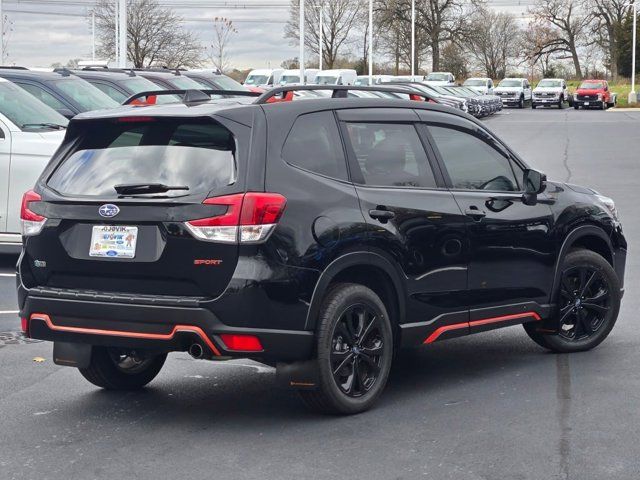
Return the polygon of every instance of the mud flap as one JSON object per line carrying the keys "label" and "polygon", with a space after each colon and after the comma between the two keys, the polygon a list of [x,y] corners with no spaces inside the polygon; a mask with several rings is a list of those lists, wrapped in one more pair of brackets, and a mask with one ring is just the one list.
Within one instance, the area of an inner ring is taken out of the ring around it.
{"label": "mud flap", "polygon": [[316,389],[319,381],[318,373],[317,360],[308,360],[291,363],[278,363],[276,367],[276,382],[278,386],[282,388],[311,390]]}
{"label": "mud flap", "polygon": [[88,344],[61,342],[54,342],[53,355],[53,359],[55,364],[63,366],[67,366],[79,368],[86,368],[90,365],[92,349],[92,346]]}

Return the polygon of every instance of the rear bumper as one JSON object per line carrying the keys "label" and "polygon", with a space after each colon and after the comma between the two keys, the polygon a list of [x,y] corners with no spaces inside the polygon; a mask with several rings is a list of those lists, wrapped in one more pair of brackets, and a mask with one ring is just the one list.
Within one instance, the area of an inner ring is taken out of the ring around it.
{"label": "rear bumper", "polygon": [[[31,338],[52,341],[130,348],[149,349],[167,352],[172,351],[186,351],[192,344],[197,343],[202,346],[207,358],[252,358],[285,361],[300,360],[311,358],[314,336],[312,331],[299,331],[232,327],[224,324],[209,310],[202,308],[191,308],[84,301],[64,300],[29,295],[20,316],[27,319],[27,335]],[[260,352],[235,351],[228,348],[221,338],[223,334],[252,335],[258,337],[263,348]]]}

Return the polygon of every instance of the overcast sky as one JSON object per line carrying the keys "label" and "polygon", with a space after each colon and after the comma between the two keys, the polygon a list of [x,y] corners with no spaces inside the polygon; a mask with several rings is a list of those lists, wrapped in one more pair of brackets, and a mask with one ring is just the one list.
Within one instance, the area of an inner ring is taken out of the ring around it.
{"label": "overcast sky", "polygon": [[[76,58],[91,59],[91,27],[87,8],[82,6],[69,7],[53,3],[60,0],[52,0],[52,5],[43,5],[24,3],[19,0],[3,0],[5,14],[11,23],[12,31],[9,38],[7,63],[35,67],[48,67],[55,62],[65,63],[70,59]],[[197,32],[204,46],[210,44],[212,36],[211,26],[204,20],[219,16],[226,17],[233,20],[239,32],[229,49],[233,65],[239,68],[278,66],[285,59],[297,57],[298,53],[296,46],[292,46],[283,35],[285,23],[290,13],[287,8],[275,7],[245,10],[216,8],[176,9],[178,13],[186,19],[184,27]],[[16,10],[35,12],[30,14],[16,12]],[[519,8],[507,8],[517,13]]]}

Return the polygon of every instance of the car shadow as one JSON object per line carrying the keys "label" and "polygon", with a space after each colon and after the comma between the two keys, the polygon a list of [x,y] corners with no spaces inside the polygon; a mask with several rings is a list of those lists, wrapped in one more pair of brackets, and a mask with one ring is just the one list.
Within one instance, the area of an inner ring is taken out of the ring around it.
{"label": "car shadow", "polygon": [[78,409],[82,415],[104,415],[110,411],[114,414],[112,421],[127,423],[143,422],[151,426],[166,427],[168,423],[181,428],[212,425],[221,430],[253,429],[254,421],[266,424],[277,423],[354,421],[363,415],[383,416],[411,401],[422,401],[456,388],[463,380],[481,377],[490,382],[511,377],[514,373],[531,366],[532,361],[549,356],[529,340],[524,333],[508,335],[507,339],[492,339],[486,334],[444,342],[420,349],[403,352],[396,358],[386,390],[375,407],[369,412],[353,417],[323,416],[307,411],[294,391],[277,388],[275,380],[275,370],[249,362],[216,364],[209,370],[204,361],[196,361],[181,356],[168,361],[181,364],[162,373],[151,385],[142,391],[122,393],[96,389],[64,405],[65,410]]}

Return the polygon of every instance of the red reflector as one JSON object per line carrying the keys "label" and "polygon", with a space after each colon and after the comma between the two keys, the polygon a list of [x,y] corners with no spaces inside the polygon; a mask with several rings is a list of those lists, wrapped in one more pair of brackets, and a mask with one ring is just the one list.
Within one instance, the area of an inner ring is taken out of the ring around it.
{"label": "red reflector", "polygon": [[23,194],[20,217],[22,220],[38,222],[45,220],[46,218],[31,211],[29,207],[31,203],[38,202],[42,200],[41,196],[33,190],[29,190]]}
{"label": "red reflector", "polygon": [[21,328],[22,332],[28,335],[28,329],[29,323],[27,318],[21,318]]}
{"label": "red reflector", "polygon": [[117,122],[124,123],[128,123],[147,122],[154,121],[154,118],[149,116],[130,116],[126,117],[120,117],[116,119]]}
{"label": "red reflector", "polygon": [[260,341],[257,336],[249,335],[223,334],[219,336],[229,351],[248,351],[255,352],[264,351]]}

